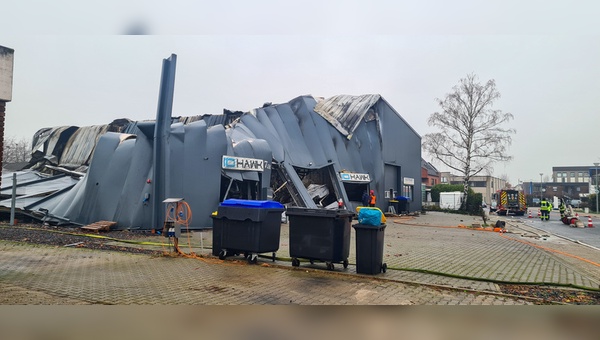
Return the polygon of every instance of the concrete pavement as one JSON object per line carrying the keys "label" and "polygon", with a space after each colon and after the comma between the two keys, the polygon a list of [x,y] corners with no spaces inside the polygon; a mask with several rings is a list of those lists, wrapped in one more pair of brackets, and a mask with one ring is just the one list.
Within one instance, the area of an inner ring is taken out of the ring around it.
{"label": "concrete pavement", "polygon": [[[65,303],[116,304],[179,304],[196,305],[263,304],[339,305],[347,304],[424,305],[447,304],[533,304],[534,300],[500,294],[497,283],[510,282],[600,288],[600,251],[548,235],[544,237],[522,222],[507,220],[508,233],[503,234],[466,228],[482,222],[480,218],[433,212],[416,217],[389,218],[385,232],[384,259],[388,267],[387,272],[375,276],[355,274],[355,233],[352,229],[348,269],[337,263],[333,271],[325,270],[325,264],[302,262],[299,267],[292,267],[289,261],[288,224],[282,224],[280,248],[275,263],[266,257],[260,257],[257,264],[249,264],[241,257],[229,257],[223,261],[210,255],[211,231],[190,233],[191,250],[187,248],[187,239],[180,240],[184,252],[193,251],[202,257],[194,258],[144,255],[71,248],[39,246],[0,241],[0,284],[19,287],[71,300]],[[120,246],[153,247],[126,244]],[[152,237],[153,241],[165,239]]]}

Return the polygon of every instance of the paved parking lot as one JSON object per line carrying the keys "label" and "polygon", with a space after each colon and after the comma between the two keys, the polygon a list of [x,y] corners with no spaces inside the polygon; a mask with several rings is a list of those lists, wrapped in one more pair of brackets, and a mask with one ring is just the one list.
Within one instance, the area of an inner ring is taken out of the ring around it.
{"label": "paved parking lot", "polygon": [[[500,294],[497,282],[531,283],[598,288],[600,275],[598,271],[599,253],[595,250],[548,236],[543,240],[524,224],[510,222],[507,228],[510,232],[503,234],[456,227],[481,222],[475,218],[430,212],[417,218],[389,218],[385,232],[384,259],[388,266],[387,272],[375,276],[355,274],[355,234],[352,230],[349,265],[346,270],[339,263],[333,271],[326,270],[324,264],[303,262],[298,268],[289,263],[288,225],[282,225],[281,245],[275,262],[261,256],[257,264],[249,264],[241,257],[229,257],[223,261],[210,255],[211,232],[191,233],[191,250],[202,256],[197,258],[158,256],[62,247],[55,247],[0,241],[0,285],[17,295],[23,290],[29,292],[30,301],[12,301],[4,294],[0,299],[2,303],[153,305],[158,304],[215,305],[263,304],[338,305],[429,305],[448,304],[455,305],[534,304],[535,300]],[[182,239],[182,250],[188,251]],[[200,249],[199,244],[205,245],[206,249]]]}

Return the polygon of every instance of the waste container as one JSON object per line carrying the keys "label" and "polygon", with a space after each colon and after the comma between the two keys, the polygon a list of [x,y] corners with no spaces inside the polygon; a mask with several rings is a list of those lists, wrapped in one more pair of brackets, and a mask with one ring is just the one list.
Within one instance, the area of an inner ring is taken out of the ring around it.
{"label": "waste container", "polygon": [[409,201],[408,197],[402,196],[397,196],[396,198],[395,209],[398,214],[404,213],[407,214],[409,213]]}
{"label": "waste container", "polygon": [[219,205],[216,215],[211,215],[213,222],[213,254],[224,260],[226,256],[244,254],[249,263],[256,263],[259,253],[272,252],[272,258],[275,262],[275,252],[279,249],[281,226],[281,216],[285,209],[279,202],[271,201],[258,201],[234,199],[228,199]]}
{"label": "waste container", "polygon": [[347,268],[350,244],[351,222],[355,214],[351,211],[344,209],[338,209],[334,210],[326,209],[318,209],[294,207],[288,207],[286,214],[288,216],[289,230],[289,249],[292,260],[292,265],[296,267],[300,265],[300,258],[309,260],[312,265],[316,261],[320,261],[325,262],[328,270],[334,270],[334,263],[342,263],[344,268]]}
{"label": "waste container", "polygon": [[384,233],[387,224],[382,224],[378,226],[360,224],[356,224],[352,226],[356,232],[356,272],[362,274],[378,274],[387,270],[387,264],[383,262],[383,255]]}

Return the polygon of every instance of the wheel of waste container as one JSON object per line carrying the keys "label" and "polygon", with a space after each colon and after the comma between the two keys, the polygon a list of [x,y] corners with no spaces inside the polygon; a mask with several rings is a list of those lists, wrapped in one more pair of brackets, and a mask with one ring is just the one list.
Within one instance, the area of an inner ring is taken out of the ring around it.
{"label": "wheel of waste container", "polygon": [[384,273],[386,273],[387,268],[387,264],[385,263],[383,263],[381,267],[381,271]]}
{"label": "wheel of waste container", "polygon": [[256,264],[257,262],[257,255],[253,254],[250,254],[247,258],[247,262],[250,264]]}
{"label": "wheel of waste container", "polygon": [[275,262],[276,258],[276,254],[274,251],[272,254],[272,262]]}
{"label": "wheel of waste container", "polygon": [[328,270],[334,270],[334,264],[330,262],[326,262],[326,266]]}
{"label": "wheel of waste container", "polygon": [[225,250],[221,250],[218,256],[220,258],[218,259],[224,260],[226,256],[226,252]]}
{"label": "wheel of waste container", "polygon": [[346,258],[343,262],[343,268],[347,269],[345,268],[347,268],[349,263],[347,259]]}
{"label": "wheel of waste container", "polygon": [[314,264],[314,260],[312,259],[309,260],[309,261],[311,265]]}
{"label": "wheel of waste container", "polygon": [[296,258],[292,258],[292,266],[297,267],[300,265],[300,261]]}

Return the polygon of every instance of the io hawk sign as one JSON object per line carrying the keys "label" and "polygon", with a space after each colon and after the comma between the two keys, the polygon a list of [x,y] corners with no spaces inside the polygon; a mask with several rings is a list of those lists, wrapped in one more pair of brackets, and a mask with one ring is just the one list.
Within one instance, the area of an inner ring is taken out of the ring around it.
{"label": "io hawk sign", "polygon": [[340,177],[343,182],[361,182],[366,183],[371,182],[369,174],[355,173],[351,173],[343,172],[345,173],[340,173]]}
{"label": "io hawk sign", "polygon": [[229,156],[222,156],[222,168],[228,170],[254,171],[258,171],[261,172],[269,168],[269,162],[259,159],[246,158]]}

